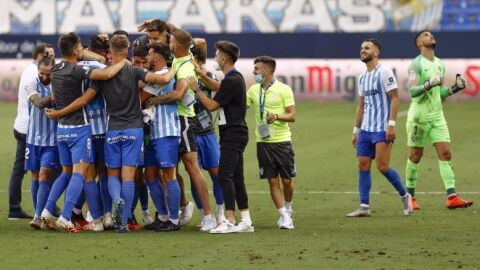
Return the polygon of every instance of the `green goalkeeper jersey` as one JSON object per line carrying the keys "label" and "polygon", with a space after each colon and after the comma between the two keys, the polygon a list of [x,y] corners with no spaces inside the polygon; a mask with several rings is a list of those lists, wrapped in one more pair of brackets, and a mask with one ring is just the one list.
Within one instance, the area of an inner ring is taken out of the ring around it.
{"label": "green goalkeeper jersey", "polygon": [[[444,119],[442,107],[441,86],[439,85],[431,88],[430,90],[426,91],[419,96],[412,98],[412,99],[408,113],[408,117],[407,121],[420,122],[427,122],[435,120],[440,120]],[[409,79],[419,79],[418,86],[422,86],[428,80],[437,75],[444,78],[445,74],[445,67],[443,63],[439,58],[435,57],[433,62],[423,56],[419,54],[409,66]]]}

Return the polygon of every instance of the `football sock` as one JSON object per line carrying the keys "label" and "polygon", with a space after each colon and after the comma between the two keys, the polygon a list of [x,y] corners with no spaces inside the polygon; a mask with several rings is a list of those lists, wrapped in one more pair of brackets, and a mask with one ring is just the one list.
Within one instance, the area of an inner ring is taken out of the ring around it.
{"label": "football sock", "polygon": [[242,210],[240,211],[241,217],[241,221],[249,225],[252,225],[251,216],[250,218],[249,210]]}
{"label": "football sock", "polygon": [[62,173],[54,182],[51,188],[50,193],[48,197],[46,206],[44,207],[52,214],[54,214],[56,209],[55,210],[55,205],[58,199],[62,194],[67,187],[72,175],[70,174]]}
{"label": "football sock", "polygon": [[196,187],[192,181],[191,186],[191,190],[192,196],[196,205],[198,209],[203,209],[203,206],[197,192]]}
{"label": "football sock", "polygon": [[135,209],[138,203],[139,199],[139,188],[136,187],[138,186],[135,186],[134,195],[132,203],[131,210],[132,216],[133,214]]}
{"label": "football sock", "polygon": [[165,199],[165,195],[162,187],[158,179],[148,182],[148,186],[150,190],[150,195],[155,206],[158,212],[158,214],[163,216],[168,215],[168,212],[166,206]]}
{"label": "football sock", "polygon": [[125,203],[122,214],[122,222],[124,226],[128,223],[128,219],[131,215],[131,209],[134,197],[135,185],[132,179],[131,181],[125,180],[121,185],[121,196],[123,199]]}
{"label": "football sock", "polygon": [[148,187],[146,183],[141,183],[140,186],[139,194],[139,198],[141,205],[141,209],[144,211],[148,210]]}
{"label": "football sock", "polygon": [[411,194],[413,198],[415,195],[415,189],[417,181],[418,171],[418,164],[416,164],[407,159],[406,168],[406,184],[407,192]]}
{"label": "football sock", "polygon": [[39,181],[39,185],[37,197],[37,202],[35,212],[36,215],[40,216],[45,206],[49,195],[50,189],[50,185],[49,181]]}
{"label": "football sock", "polygon": [[36,209],[38,196],[39,184],[39,180],[37,179],[33,179],[32,177],[31,182],[31,193],[33,205],[33,209]]}
{"label": "football sock", "polygon": [[371,187],[371,172],[369,171],[359,171],[359,188],[360,200],[361,204],[364,204],[369,205],[369,195]]}
{"label": "football sock", "polygon": [[[113,201],[116,201],[121,198],[121,193],[122,185],[118,176],[109,176],[108,179],[108,188],[110,196]],[[130,207],[129,210],[130,212]]]}
{"label": "football sock", "polygon": [[397,171],[393,168],[389,168],[388,171],[383,174],[395,188],[398,192],[399,192],[400,196],[404,196],[407,192],[404,186],[400,176]]}
{"label": "football sock", "polygon": [[67,188],[66,191],[65,197],[66,197],[65,201],[65,205],[62,214],[62,216],[66,219],[70,221],[71,219],[72,211],[74,207],[77,202],[79,197],[83,190],[84,177],[81,174],[77,173],[73,173]]}
{"label": "football sock", "polygon": [[112,210],[112,199],[109,192],[108,185],[108,176],[105,174],[101,176],[100,181],[100,191],[103,207],[104,213],[110,212],[111,214]]}
{"label": "football sock", "polygon": [[86,201],[86,196],[84,190],[81,191],[83,192],[81,192],[74,209],[79,209],[81,214],[81,210]]}
{"label": "football sock", "polygon": [[94,220],[99,218],[102,214],[101,213],[99,196],[99,190],[95,180],[91,180],[93,181],[87,182],[85,183],[84,187],[84,191],[89,210],[91,215]]}
{"label": "football sock", "polygon": [[218,205],[223,205],[224,203],[224,199],[222,189],[218,181],[218,174],[211,174],[211,177],[213,185],[213,191],[217,206]]}
{"label": "football sock", "polygon": [[440,161],[439,159],[439,163],[440,173],[444,183],[447,194],[447,195],[451,195],[456,193],[455,188],[455,176],[453,170],[453,168],[450,161]]}
{"label": "football sock", "polygon": [[180,196],[180,187],[178,182],[176,178],[171,181],[167,181],[166,183],[167,189],[167,203],[170,214],[170,218],[171,220],[175,220],[179,218]]}

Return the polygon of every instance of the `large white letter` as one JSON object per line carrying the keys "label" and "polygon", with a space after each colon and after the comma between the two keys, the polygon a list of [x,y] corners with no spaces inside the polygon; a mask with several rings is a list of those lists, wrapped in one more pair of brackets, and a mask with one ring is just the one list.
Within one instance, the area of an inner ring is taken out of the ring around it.
{"label": "large white letter", "polygon": [[[66,9],[64,15],[59,31],[61,33],[65,33],[73,31],[76,31],[77,27],[96,27],[99,32],[105,32],[109,33],[115,31],[115,26],[114,28],[113,22],[106,4],[103,0],[72,0],[69,5]],[[86,7],[90,7],[90,12],[87,14],[84,13]]]}
{"label": "large white letter", "polygon": [[211,1],[209,0],[178,0],[174,5],[171,11],[170,10],[169,22],[175,25],[180,28],[188,26],[202,26],[205,32],[213,33],[217,33],[222,31],[221,27]]}
{"label": "large white letter", "polygon": [[[357,1],[353,0],[343,0],[338,2],[339,8],[342,12],[337,21],[339,29],[345,32],[375,32],[379,31],[384,30],[385,26],[385,14],[384,10],[380,6],[384,1],[380,0],[367,2],[362,4],[356,4]],[[365,21],[355,21],[354,17],[365,17]]]}
{"label": "large white letter", "polygon": [[245,1],[239,0],[230,0],[226,1],[225,14],[225,23],[226,27],[225,31],[231,33],[238,33],[243,31],[242,26],[243,22],[243,18],[248,17],[254,24],[256,28],[261,32],[275,32],[276,30],[274,25],[265,12],[266,6],[268,0],[260,0],[250,1],[249,3],[245,3]]}
{"label": "large white letter", "polygon": [[138,11],[137,6],[139,1],[125,0],[120,0],[119,3],[118,13],[119,17],[119,28],[128,32],[137,32],[137,13]]}
{"label": "large white letter", "polygon": [[11,17],[13,17],[20,22],[24,24],[32,23],[37,17],[40,17],[40,34],[54,34],[55,32],[56,17],[55,10],[56,0],[33,0],[26,8],[17,1],[7,0],[0,0],[0,33],[11,33]]}
{"label": "large white letter", "polygon": [[330,15],[329,10],[324,0],[301,0],[303,1],[295,0],[296,1],[291,0],[290,5],[286,8],[284,16],[280,25],[280,32],[292,32],[296,30],[299,26],[316,26],[318,29],[318,31],[325,32],[334,32],[335,28]]}

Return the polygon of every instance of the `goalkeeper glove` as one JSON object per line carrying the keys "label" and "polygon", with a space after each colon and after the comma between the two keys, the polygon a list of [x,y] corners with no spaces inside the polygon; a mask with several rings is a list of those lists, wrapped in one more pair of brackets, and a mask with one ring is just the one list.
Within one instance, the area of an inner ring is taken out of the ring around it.
{"label": "goalkeeper glove", "polygon": [[466,88],[466,82],[465,78],[460,74],[457,74],[456,77],[455,84],[451,87],[451,91],[453,95],[454,94]]}
{"label": "goalkeeper glove", "polygon": [[423,85],[424,90],[427,91],[431,89],[433,87],[441,84],[442,82],[442,78],[440,76],[436,75],[429,80],[425,81]]}

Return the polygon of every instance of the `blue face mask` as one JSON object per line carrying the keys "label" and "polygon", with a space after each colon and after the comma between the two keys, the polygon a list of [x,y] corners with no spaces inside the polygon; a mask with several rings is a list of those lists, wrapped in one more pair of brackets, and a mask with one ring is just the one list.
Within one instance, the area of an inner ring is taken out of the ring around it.
{"label": "blue face mask", "polygon": [[265,80],[265,78],[260,74],[258,74],[254,76],[254,78],[256,82],[262,84]]}

